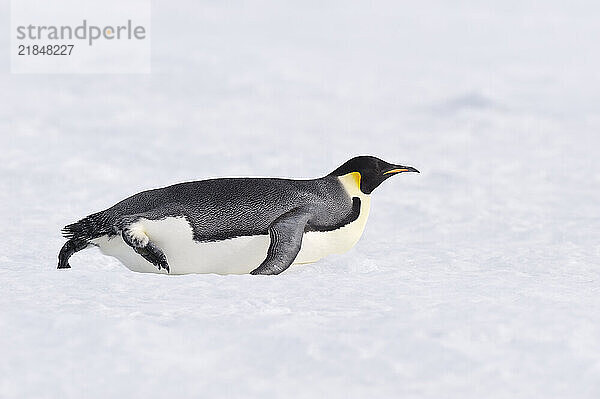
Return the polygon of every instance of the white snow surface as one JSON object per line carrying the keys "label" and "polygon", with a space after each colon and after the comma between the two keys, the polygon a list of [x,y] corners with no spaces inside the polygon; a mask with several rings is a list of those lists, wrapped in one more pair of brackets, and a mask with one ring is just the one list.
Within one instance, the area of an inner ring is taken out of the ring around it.
{"label": "white snow surface", "polygon": [[[9,35],[0,35],[2,51],[0,81],[0,398],[200,397],[205,398],[323,397],[336,398],[600,398],[600,98],[600,3],[588,1],[476,1],[364,2],[360,1],[222,2],[190,1],[153,1],[151,75],[15,75],[9,73]],[[351,156],[371,153],[388,161],[417,167],[423,173],[394,176],[373,193],[371,213],[363,238],[350,252],[309,265],[294,266],[280,276],[220,275],[163,276],[134,273],[94,248],[73,256],[70,270],[55,270],[63,226],[139,191],[184,181],[223,176],[276,176],[301,178],[325,175]],[[0,24],[8,27],[8,1],[0,3]]]}

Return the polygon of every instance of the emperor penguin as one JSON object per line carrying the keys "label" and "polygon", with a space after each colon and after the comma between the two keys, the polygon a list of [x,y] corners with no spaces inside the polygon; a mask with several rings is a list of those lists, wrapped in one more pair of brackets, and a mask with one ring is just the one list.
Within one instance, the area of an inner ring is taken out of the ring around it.
{"label": "emperor penguin", "polygon": [[62,231],[67,241],[58,255],[58,269],[70,268],[69,259],[74,253],[92,246],[98,247],[103,254],[115,257],[132,271],[177,274],[199,273],[276,275],[284,271],[293,264],[313,263],[328,255],[346,252],[356,244],[363,232],[370,210],[371,194],[381,183],[392,176],[405,172],[419,172],[415,168],[386,162],[373,156],[359,156],[349,160],[326,176],[307,180],[298,180],[275,178],[222,178],[182,183],[138,193],[101,212],[95,213],[65,227]]}

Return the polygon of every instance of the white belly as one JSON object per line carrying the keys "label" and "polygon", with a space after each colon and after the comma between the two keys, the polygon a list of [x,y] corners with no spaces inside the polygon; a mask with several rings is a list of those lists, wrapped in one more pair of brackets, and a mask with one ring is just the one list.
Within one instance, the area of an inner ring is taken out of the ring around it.
{"label": "white belly", "polygon": [[[157,220],[140,219],[135,225],[135,229],[146,234],[166,255],[170,268],[170,274],[208,273],[227,274],[246,274],[258,267],[266,257],[270,241],[269,236],[265,235],[239,237],[215,242],[200,242],[193,240],[193,230],[184,217],[170,217],[165,219]],[[358,241],[366,223],[370,206],[370,197],[362,198],[360,215],[358,219],[339,229],[327,232],[308,232],[304,234],[301,249],[294,262],[296,264],[315,262],[327,255],[346,252]],[[105,254],[117,258],[127,267],[133,271],[141,272],[166,273],[165,269],[160,271],[153,265],[138,254],[118,235],[111,238],[103,236],[91,241]]]}

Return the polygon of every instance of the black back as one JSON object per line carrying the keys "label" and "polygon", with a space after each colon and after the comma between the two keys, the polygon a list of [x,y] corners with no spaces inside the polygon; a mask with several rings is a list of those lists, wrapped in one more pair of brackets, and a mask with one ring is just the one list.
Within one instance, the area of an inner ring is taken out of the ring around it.
{"label": "black back", "polygon": [[357,218],[360,208],[360,200],[350,198],[337,178],[332,175],[320,179],[308,180],[297,180],[266,178],[229,178],[205,180],[178,184],[164,188],[146,191],[134,195],[118,203],[105,211],[112,221],[118,231],[122,226],[142,217],[153,220],[168,217],[184,216],[193,228],[194,239],[198,241],[213,241],[242,236],[266,234],[271,223],[281,215],[295,208],[303,207],[313,215],[307,229],[316,231],[333,230],[351,222]]}

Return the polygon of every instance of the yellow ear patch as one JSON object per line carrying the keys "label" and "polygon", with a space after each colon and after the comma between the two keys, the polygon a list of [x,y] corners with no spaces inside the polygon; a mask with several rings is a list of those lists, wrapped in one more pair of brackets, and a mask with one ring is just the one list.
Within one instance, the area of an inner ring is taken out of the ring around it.
{"label": "yellow ear patch", "polygon": [[346,174],[339,177],[338,178],[343,185],[347,192],[352,195],[356,195],[357,193],[361,193],[360,187],[361,179],[361,174],[358,172],[353,172]]}
{"label": "yellow ear patch", "polygon": [[361,178],[361,174],[358,172],[352,172],[348,174],[352,177],[357,188],[360,188]]}

